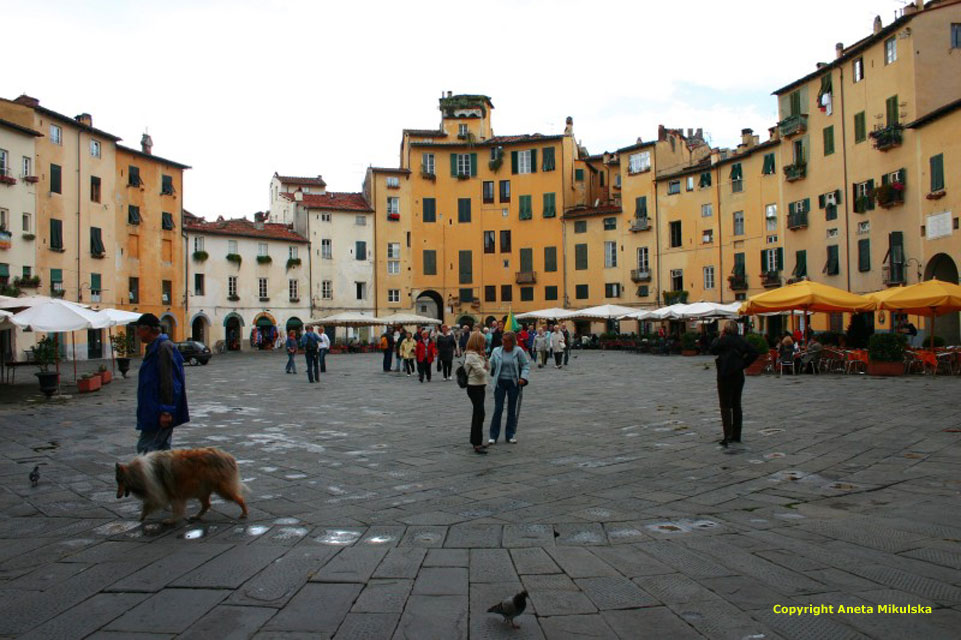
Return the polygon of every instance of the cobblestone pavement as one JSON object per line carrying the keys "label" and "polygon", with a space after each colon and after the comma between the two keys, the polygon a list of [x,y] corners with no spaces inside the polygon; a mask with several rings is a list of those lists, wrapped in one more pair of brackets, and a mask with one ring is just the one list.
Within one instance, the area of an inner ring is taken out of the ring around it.
{"label": "cobblestone pavement", "polygon": [[[444,640],[463,638],[956,638],[961,627],[960,380],[956,378],[770,377],[748,379],[744,446],[725,451],[715,445],[719,431],[710,359],[590,352],[578,354],[568,370],[537,369],[524,397],[518,445],[497,444],[487,456],[474,455],[468,443],[469,404],[455,382],[426,382],[380,371],[380,355],[333,356],[319,386],[283,372],[283,356],[272,354],[226,355],[187,372],[193,422],[175,431],[175,446],[217,446],[236,456],[250,490],[251,517],[239,522],[237,505],[216,503],[205,523],[166,528],[156,520],[140,527],[137,500],[116,500],[112,465],[133,456],[135,378],[115,381],[99,393],[60,402],[25,402],[0,409],[0,636],[32,638],[336,638]],[[790,616],[774,614],[773,605],[931,605],[931,615],[853,614]],[[515,632],[485,609],[523,587],[532,599]],[[33,489],[26,475],[38,463],[42,481]]]}

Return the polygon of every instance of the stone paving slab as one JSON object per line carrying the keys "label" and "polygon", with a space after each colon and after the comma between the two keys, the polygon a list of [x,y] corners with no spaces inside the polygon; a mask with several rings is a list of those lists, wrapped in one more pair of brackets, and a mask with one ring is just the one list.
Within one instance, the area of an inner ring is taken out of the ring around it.
{"label": "stone paving slab", "polygon": [[[961,424],[961,406],[929,402],[930,396],[953,398],[961,388],[959,378],[836,376],[749,379],[745,395],[745,443],[720,451],[713,374],[706,358],[661,358],[603,351],[578,353],[569,369],[535,371],[532,389],[577,389],[570,395],[531,393],[525,399],[517,446],[494,446],[486,457],[473,455],[467,442],[467,414],[462,389],[436,381],[424,385],[380,370],[377,356],[332,356],[321,385],[307,385],[303,376],[268,375],[284,365],[278,354],[229,354],[187,371],[192,420],[174,433],[176,447],[217,446],[235,455],[249,490],[250,519],[238,522],[236,506],[218,499],[204,523],[167,527],[137,522],[139,503],[114,497],[113,464],[132,458],[135,377],[62,403],[0,404],[0,636],[136,638],[140,637],[367,638],[478,638],[651,637],[773,638],[842,637],[952,637],[961,614],[961,516],[955,508],[961,435],[943,431],[943,424]],[[928,603],[937,608],[927,616],[828,616],[788,618],[771,613],[773,602],[826,601],[859,603]],[[522,588],[531,594],[517,633],[486,612],[488,605]],[[42,462],[40,486],[30,487],[25,473]]]}

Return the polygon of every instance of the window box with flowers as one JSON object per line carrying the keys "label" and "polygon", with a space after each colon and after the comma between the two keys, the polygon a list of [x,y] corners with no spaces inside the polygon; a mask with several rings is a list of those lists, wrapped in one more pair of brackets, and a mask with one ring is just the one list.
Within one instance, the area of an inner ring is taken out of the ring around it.
{"label": "window box with flowers", "polygon": [[728,277],[729,285],[730,289],[734,291],[743,291],[748,289],[748,285],[746,275],[741,273],[734,273]]}
{"label": "window box with flowers", "polygon": [[268,264],[272,263],[272,259],[271,256],[267,255],[259,255],[256,259],[259,265],[260,264]]}
{"label": "window box with flowers", "polygon": [[35,239],[35,235],[32,233],[24,233],[23,232],[22,237],[25,241],[31,241]]}
{"label": "window box with flowers", "polygon": [[806,163],[802,162],[800,162],[793,164],[784,166],[783,169],[785,175],[785,179],[789,182],[800,180],[806,177]]}
{"label": "window box with flowers", "polygon": [[30,175],[31,176],[26,176],[23,178],[25,182],[29,183],[34,184],[39,182],[39,178],[38,176]]}
{"label": "window box with flowers", "polygon": [[904,203],[904,194],[905,186],[903,182],[890,182],[892,183],[883,184],[876,188],[872,194],[878,205],[883,208],[890,208],[900,205]]}
{"label": "window box with flowers", "polygon": [[230,262],[232,262],[238,265],[242,264],[242,257],[240,254],[232,253],[228,253],[225,258]]}
{"label": "window box with flowers", "polygon": [[29,277],[16,278],[14,281],[14,286],[20,288],[37,288],[41,285],[41,281],[39,276],[27,276]]}
{"label": "window box with flowers", "polygon": [[863,195],[857,197],[854,201],[854,213],[865,213],[872,208],[872,198],[868,195]]}
{"label": "window box with flowers", "polygon": [[899,124],[895,124],[870,132],[870,136],[874,141],[874,148],[881,151],[884,151],[902,144],[902,126]]}
{"label": "window box with flowers", "polygon": [[55,289],[51,288],[50,293],[50,297],[58,298],[62,298],[65,296],[66,290],[61,288],[62,289]]}
{"label": "window box with flowers", "polygon": [[295,267],[301,266],[302,262],[300,258],[291,257],[287,261],[286,265],[286,269],[289,270]]}
{"label": "window box with flowers", "polygon": [[503,153],[498,153],[491,159],[490,159],[488,164],[490,170],[495,172],[499,170],[503,163]]}
{"label": "window box with flowers", "polygon": [[937,191],[932,192],[926,195],[926,198],[930,200],[936,200],[942,198],[946,195],[946,191],[942,189]]}
{"label": "window box with flowers", "polygon": [[399,221],[400,219],[400,214],[398,213],[388,213],[387,215],[387,219],[393,221]]}
{"label": "window box with flowers", "polygon": [[433,171],[428,169],[426,165],[422,164],[420,169],[420,173],[421,177],[432,181],[436,180],[436,175]]}
{"label": "window box with flowers", "polygon": [[234,302],[241,300],[239,299],[241,298],[237,295],[228,295],[228,300]]}
{"label": "window box with flowers", "polygon": [[0,173],[0,184],[14,185],[18,181],[14,177]]}
{"label": "window box with flowers", "polygon": [[192,256],[195,261],[199,262],[203,262],[207,260],[209,256],[208,252],[203,250],[199,250],[193,252]]}
{"label": "window box with flowers", "polygon": [[762,286],[767,288],[781,287],[781,281],[780,272],[776,271],[766,271],[762,277]]}

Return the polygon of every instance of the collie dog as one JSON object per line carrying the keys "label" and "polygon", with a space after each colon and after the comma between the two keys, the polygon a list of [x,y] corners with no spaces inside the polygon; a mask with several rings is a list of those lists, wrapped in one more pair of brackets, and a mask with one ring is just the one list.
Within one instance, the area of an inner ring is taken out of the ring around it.
{"label": "collie dog", "polygon": [[199,520],[211,508],[210,497],[214,493],[225,499],[237,503],[242,509],[241,519],[249,514],[243,495],[246,486],[242,484],[236,461],[233,456],[215,448],[157,451],[137,457],[127,465],[116,463],[117,499],[133,494],[143,501],[141,523],[151,512],[171,506],[172,517],[163,522],[174,525],[183,518],[187,500],[194,498],[200,500],[201,510],[190,520]]}

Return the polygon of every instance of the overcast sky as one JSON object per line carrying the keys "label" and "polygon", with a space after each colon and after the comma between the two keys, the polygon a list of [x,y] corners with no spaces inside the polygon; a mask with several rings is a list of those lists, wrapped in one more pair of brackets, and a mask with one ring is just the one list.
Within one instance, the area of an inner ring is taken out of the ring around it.
{"label": "overcast sky", "polygon": [[440,118],[436,103],[442,91],[486,94],[492,97],[494,134],[562,133],[566,116],[573,116],[575,135],[592,154],[656,137],[657,126],[703,128],[715,146],[735,145],[744,126],[763,136],[776,120],[776,103],[770,92],[833,58],[835,42],[849,44],[869,34],[875,14],[888,25],[904,2],[893,0],[768,0],[657,2],[482,1],[476,2],[179,1],[147,2],[0,0],[6,63],[0,76],[0,95],[11,99],[23,92],[40,99],[42,105],[70,116],[89,111],[97,125],[136,147],[145,128],[153,135],[154,153],[192,166],[185,179],[185,208],[205,217],[248,215],[267,208],[271,174],[323,175],[331,191],[359,191],[367,165],[396,167],[402,128],[436,128]]}

